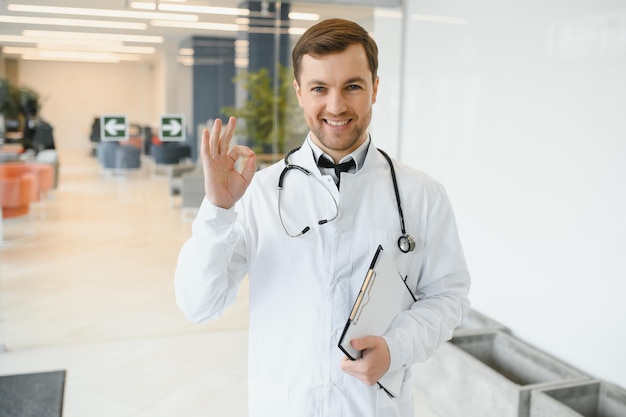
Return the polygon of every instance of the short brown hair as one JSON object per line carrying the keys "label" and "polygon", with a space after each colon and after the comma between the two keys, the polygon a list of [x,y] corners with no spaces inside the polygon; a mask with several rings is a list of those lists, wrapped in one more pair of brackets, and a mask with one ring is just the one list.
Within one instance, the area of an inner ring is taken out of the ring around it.
{"label": "short brown hair", "polygon": [[334,18],[321,21],[308,29],[298,40],[292,52],[292,61],[295,80],[299,83],[302,57],[306,55],[317,57],[344,51],[350,46],[354,44],[360,44],[364,47],[372,76],[372,81],[376,81],[378,64],[378,49],[376,43],[365,29],[356,23],[348,20]]}

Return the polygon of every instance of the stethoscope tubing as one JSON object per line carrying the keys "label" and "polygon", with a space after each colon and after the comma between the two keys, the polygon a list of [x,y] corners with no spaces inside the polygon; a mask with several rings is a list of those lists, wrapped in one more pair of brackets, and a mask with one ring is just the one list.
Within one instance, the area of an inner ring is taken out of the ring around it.
{"label": "stethoscope tubing", "polygon": [[[281,223],[287,235],[291,237],[298,237],[308,232],[311,228],[307,225],[300,233],[292,234],[287,230],[282,217],[281,204],[281,191],[282,191],[285,177],[288,172],[293,169],[297,170],[312,178],[328,191],[333,199],[336,209],[335,215],[331,218],[319,220],[317,225],[322,225],[336,219],[339,214],[339,210],[338,203],[332,192],[317,178],[307,169],[301,166],[289,163],[289,157],[301,147],[297,147],[286,154],[284,158],[285,166],[279,177],[278,184],[278,212]],[[377,147],[377,149],[386,160],[389,166],[396,200],[401,230],[401,235],[397,242],[400,250],[404,253],[412,252],[415,248],[415,242],[414,238],[406,233],[404,217],[396,174],[393,162],[387,153]]]}

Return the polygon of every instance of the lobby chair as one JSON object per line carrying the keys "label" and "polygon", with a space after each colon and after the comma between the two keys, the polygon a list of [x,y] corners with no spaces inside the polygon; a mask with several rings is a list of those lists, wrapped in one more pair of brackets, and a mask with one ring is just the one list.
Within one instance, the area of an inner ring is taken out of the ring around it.
{"label": "lobby chair", "polygon": [[141,149],[131,145],[127,146],[121,145],[117,142],[99,142],[97,149],[97,157],[99,162],[103,169],[108,170],[123,171],[141,168]]}
{"label": "lobby chair", "polygon": [[191,157],[191,149],[189,145],[175,142],[164,142],[159,145],[151,145],[151,154],[156,165],[175,165],[185,161]]}
{"label": "lobby chair", "polygon": [[[30,238],[35,235],[34,227],[29,217],[30,211],[30,205],[37,193],[36,188],[36,178],[33,172],[4,169],[0,165],[0,246],[4,246],[21,242]],[[16,223],[23,218],[26,218],[24,223]]]}

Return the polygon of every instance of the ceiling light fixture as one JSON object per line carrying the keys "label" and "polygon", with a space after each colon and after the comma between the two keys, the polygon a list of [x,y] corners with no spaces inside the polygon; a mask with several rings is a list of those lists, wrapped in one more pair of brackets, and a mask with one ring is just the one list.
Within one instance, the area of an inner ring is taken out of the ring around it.
{"label": "ceiling light fixture", "polygon": [[164,38],[160,36],[137,35],[102,33],[77,32],[55,31],[23,30],[22,34],[23,36],[33,38],[60,38],[100,40],[108,40],[129,42],[142,43],[164,43]]}
{"label": "ceiling light fixture", "polygon": [[126,29],[133,30],[145,30],[148,26],[144,23],[99,20],[86,20],[76,19],[54,18],[31,17],[15,16],[8,16],[0,16],[0,23],[30,24],[37,25],[71,26],[81,27]]}
{"label": "ceiling light fixture", "polygon": [[225,24],[221,23],[201,22],[183,22],[169,21],[153,20],[149,23],[153,26],[160,27],[180,28],[189,29],[209,30],[224,31],[234,32],[239,30],[240,26],[236,24]]}
{"label": "ceiling light fixture", "polygon": [[158,8],[157,7],[156,3],[148,2],[131,2],[130,5],[131,8],[139,10],[155,10]]}
{"label": "ceiling light fixture", "polygon": [[158,9],[162,11],[181,12],[193,13],[212,14],[226,15],[241,16],[246,16],[250,14],[249,9],[239,8],[216,7],[206,6],[200,6],[184,5],[174,4],[158,3]]}
{"label": "ceiling light fixture", "polygon": [[55,42],[51,43],[43,42],[36,45],[41,50],[56,50],[69,51],[92,52],[105,52],[129,54],[144,54],[148,55],[153,54],[157,51],[154,47],[144,46],[131,46],[117,45],[95,44],[67,43],[61,43]]}
{"label": "ceiling light fixture", "polygon": [[36,43],[36,41],[30,39],[23,36],[17,35],[0,35],[0,43]]}
{"label": "ceiling light fixture", "polygon": [[193,56],[194,54],[194,49],[192,48],[180,48],[178,52],[180,54],[178,55],[187,56]]}
{"label": "ceiling light fixture", "polygon": [[117,54],[106,52],[90,52],[74,51],[52,50],[40,50],[35,48],[5,47],[1,49],[6,55],[18,54],[24,59],[28,59],[32,60],[36,59],[55,60],[82,60],[102,62],[139,61],[140,59],[139,55],[125,54]]}
{"label": "ceiling light fixture", "polygon": [[289,35],[298,35],[298,36],[303,34],[306,32],[307,28],[304,28],[290,27],[288,30]]}
{"label": "ceiling light fixture", "polygon": [[76,15],[107,17],[144,19],[159,19],[189,21],[199,21],[198,15],[151,12],[145,12],[121,10],[98,9],[86,8],[62,7],[49,6],[27,5],[9,4],[6,8],[10,11],[37,13]]}
{"label": "ceiling light fixture", "polygon": [[320,19],[320,15],[318,14],[312,13],[308,13],[290,12],[288,15],[290,20],[299,20],[312,21],[316,21]]}
{"label": "ceiling light fixture", "polygon": [[108,63],[117,64],[122,60],[116,58],[102,57],[94,57],[90,58],[84,57],[79,58],[77,57],[44,57],[37,55],[33,55],[29,54],[27,55],[21,55],[21,59],[27,61],[61,61],[70,62],[93,63],[100,63],[98,64]]}

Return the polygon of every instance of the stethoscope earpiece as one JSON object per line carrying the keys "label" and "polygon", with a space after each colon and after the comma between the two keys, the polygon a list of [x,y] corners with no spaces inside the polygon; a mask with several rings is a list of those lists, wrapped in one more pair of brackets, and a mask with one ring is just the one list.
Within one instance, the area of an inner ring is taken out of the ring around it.
{"label": "stethoscope earpiece", "polygon": [[398,240],[398,246],[401,252],[406,253],[410,252],[414,250],[416,245],[415,239],[411,236],[406,234],[401,236]]}

